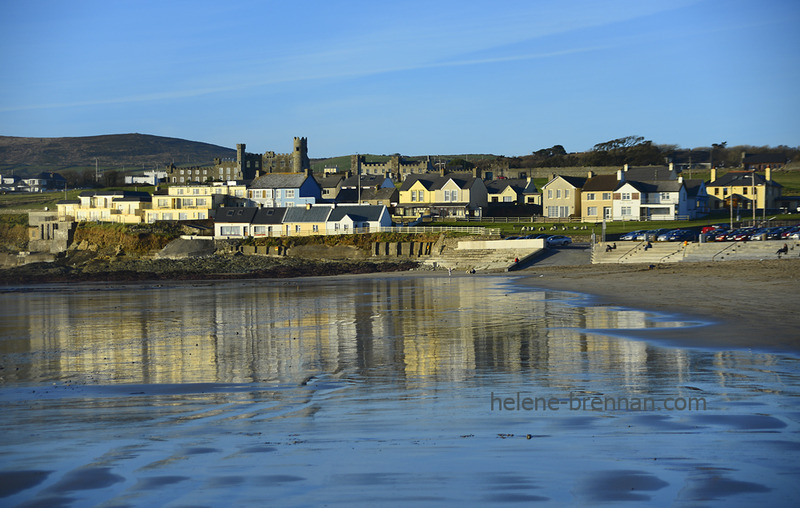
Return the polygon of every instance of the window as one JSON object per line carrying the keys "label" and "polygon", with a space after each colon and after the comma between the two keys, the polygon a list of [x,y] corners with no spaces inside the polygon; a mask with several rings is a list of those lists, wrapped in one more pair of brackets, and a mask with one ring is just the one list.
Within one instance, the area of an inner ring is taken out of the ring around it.
{"label": "window", "polygon": [[743,187],[743,195],[747,195],[748,193],[748,189],[747,187]]}
{"label": "window", "polygon": [[[177,190],[177,194],[179,195],[183,195],[184,193],[184,189],[180,188]],[[181,180],[183,180],[182,178]]]}
{"label": "window", "polygon": [[417,201],[417,192],[414,190],[412,190],[411,193],[411,201],[413,202]]}
{"label": "window", "polygon": [[196,204],[198,207],[203,206],[207,206],[207,202],[205,198],[199,198],[196,200]]}
{"label": "window", "polygon": [[569,191],[570,193],[569,189],[565,189],[564,192],[564,198],[569,198]]}
{"label": "window", "polygon": [[627,206],[623,206],[622,208],[621,206],[621,214],[623,217],[627,216],[631,216],[631,207]]}
{"label": "window", "polygon": [[593,206],[589,207],[587,207],[587,216],[596,216],[597,214],[597,207]]}
{"label": "window", "polygon": [[670,200],[670,194],[667,192],[661,192],[660,194],[660,198],[662,201],[666,201]]}
{"label": "window", "polygon": [[239,227],[237,226],[221,226],[220,228],[220,232],[222,236],[231,236],[238,235],[239,233]]}
{"label": "window", "polygon": [[316,233],[317,232],[319,232],[319,228],[318,225],[314,224],[313,226],[312,224],[312,231]]}
{"label": "window", "polygon": [[183,208],[184,207],[190,207],[194,205],[194,200],[192,199],[185,198],[181,200]]}
{"label": "window", "polygon": [[301,232],[301,227],[300,225],[296,225],[295,228],[295,232]]}
{"label": "window", "polygon": [[587,193],[586,195],[586,199],[591,201],[595,200],[595,194],[593,193]]}
{"label": "window", "polygon": [[621,195],[621,199],[624,200],[630,200],[631,198],[631,193],[629,192],[622,192]]}
{"label": "window", "polygon": [[266,226],[259,226],[257,225],[253,227],[254,236],[255,235],[262,235],[266,234]]}
{"label": "window", "polygon": [[197,217],[198,219],[202,220],[207,218],[205,212],[198,212]]}
{"label": "window", "polygon": [[561,189],[557,189],[556,192],[556,199],[560,199],[561,197]]}
{"label": "window", "polygon": [[508,196],[503,196],[503,202],[505,202],[510,203],[508,202],[513,202],[513,196],[510,196],[506,195]]}
{"label": "window", "polygon": [[198,188],[194,188],[193,190],[193,194],[198,195],[196,194],[200,194],[200,189]]}
{"label": "window", "polygon": [[604,192],[602,195],[602,199],[605,200],[611,200],[612,198],[612,193],[608,192]]}
{"label": "window", "polygon": [[162,220],[173,220],[173,214],[171,213],[163,213],[162,218]]}
{"label": "window", "polygon": [[548,189],[548,195],[548,199],[552,199],[553,198],[553,194],[552,189]]}
{"label": "window", "polygon": [[288,189],[284,191],[284,197],[288,199],[294,199],[295,197],[295,190],[293,189]]}
{"label": "window", "polygon": [[235,190],[235,196],[238,197],[243,197],[244,195],[244,191],[240,189],[241,190]]}
{"label": "window", "polygon": [[157,201],[157,204],[159,208],[163,208],[168,207],[168,199],[159,198]]}
{"label": "window", "polygon": [[179,220],[183,221],[188,220],[188,216],[187,213],[183,212],[184,213],[179,213]]}
{"label": "window", "polygon": [[548,213],[548,217],[558,217],[558,208],[560,207],[554,206],[549,206],[547,207]]}
{"label": "window", "polygon": [[266,189],[264,192],[264,198],[272,198],[273,196],[273,190],[271,189]]}

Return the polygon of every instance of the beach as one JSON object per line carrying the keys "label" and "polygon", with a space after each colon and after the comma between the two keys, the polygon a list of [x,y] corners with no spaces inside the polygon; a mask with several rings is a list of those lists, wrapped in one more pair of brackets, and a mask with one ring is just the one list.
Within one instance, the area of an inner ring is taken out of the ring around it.
{"label": "beach", "polygon": [[[648,265],[590,265],[532,268],[525,271],[525,283],[535,287],[585,293],[597,297],[601,305],[615,305],[663,312],[678,313],[702,320],[710,321],[712,325],[703,328],[701,333],[694,329],[669,331],[669,343],[683,347],[746,348],[800,352],[800,292],[797,287],[800,280],[800,258],[758,261],[739,261],[708,263],[678,263],[659,265],[652,268]],[[645,334],[655,340],[668,338],[664,332],[649,331]]]}

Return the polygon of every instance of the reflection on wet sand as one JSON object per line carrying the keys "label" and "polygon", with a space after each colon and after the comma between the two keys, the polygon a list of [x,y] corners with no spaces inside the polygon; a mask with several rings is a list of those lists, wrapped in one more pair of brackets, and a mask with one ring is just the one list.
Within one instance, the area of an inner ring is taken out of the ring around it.
{"label": "reflection on wet sand", "polygon": [[[699,325],[635,310],[591,305],[577,295],[515,286],[513,277],[367,277],[292,281],[248,281],[114,286],[90,285],[26,288],[0,293],[1,456],[0,503],[147,505],[260,505],[267,499],[290,505],[342,504],[391,505],[408,502],[454,504],[545,501],[554,504],[705,504],[716,501],[738,505],[796,499],[800,385],[799,359],[787,355],[666,348],[622,337],[648,330]],[[614,411],[572,410],[564,403],[575,397],[697,397],[709,403],[704,411]],[[511,397],[518,392],[557,400],[560,410],[536,412],[490,408],[490,396]]]}
{"label": "reflection on wet sand", "polygon": [[566,305],[574,296],[551,291],[516,291],[509,286],[474,278],[414,278],[406,280],[376,278],[329,282],[280,282],[266,281],[149,287],[128,286],[115,290],[99,286],[61,288],[56,292],[19,292],[3,294],[5,315],[19,317],[0,326],[4,336],[2,351],[18,370],[6,371],[6,381],[56,381],[68,379],[94,383],[295,382],[319,373],[350,373],[366,378],[463,380],[481,372],[573,374],[614,368],[624,370],[629,387],[639,386],[652,368],[679,372],[686,369],[686,354],[677,349],[655,352],[643,342],[626,341],[602,335],[603,330],[626,330],[685,325],[659,321],[644,311]]}

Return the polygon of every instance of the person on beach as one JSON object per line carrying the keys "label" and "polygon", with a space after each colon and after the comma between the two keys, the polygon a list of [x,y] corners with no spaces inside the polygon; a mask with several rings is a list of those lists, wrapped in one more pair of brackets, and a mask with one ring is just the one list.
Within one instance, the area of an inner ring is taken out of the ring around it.
{"label": "person on beach", "polygon": [[782,254],[788,254],[788,245],[785,243],[782,248],[778,249],[779,250],[775,253],[779,256]]}

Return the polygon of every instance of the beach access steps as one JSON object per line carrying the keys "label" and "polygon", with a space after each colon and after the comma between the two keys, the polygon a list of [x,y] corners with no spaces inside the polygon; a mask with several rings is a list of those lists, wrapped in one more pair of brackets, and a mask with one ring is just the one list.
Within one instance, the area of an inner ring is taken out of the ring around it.
{"label": "beach access steps", "polygon": [[617,249],[606,252],[606,247],[609,243],[597,243],[592,252],[592,264],[615,263],[629,263],[652,264],[680,262],[703,262],[741,260],[753,260],[776,259],[780,256],[776,252],[786,243],[789,249],[788,253],[779,257],[800,257],[800,240],[768,240],[766,241],[728,242],[690,243],[686,245],[681,242],[652,242],[651,247],[645,250],[646,242],[617,242]]}
{"label": "beach access steps", "polygon": [[452,238],[442,249],[423,261],[423,266],[438,269],[448,269],[466,271],[474,270],[478,272],[502,272],[511,271],[525,266],[526,262],[538,256],[544,249],[544,242],[538,239],[522,240],[486,240],[466,241]]}

